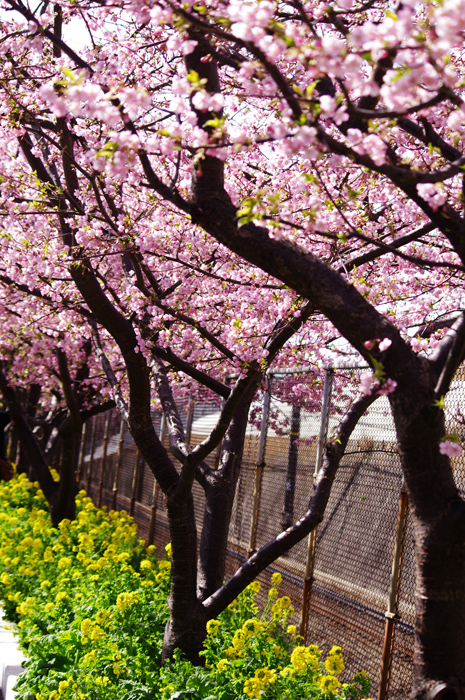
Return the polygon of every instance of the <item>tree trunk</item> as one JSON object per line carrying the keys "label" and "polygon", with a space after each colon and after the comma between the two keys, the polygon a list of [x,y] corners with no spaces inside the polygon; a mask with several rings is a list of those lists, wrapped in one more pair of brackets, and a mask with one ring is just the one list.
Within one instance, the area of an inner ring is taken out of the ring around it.
{"label": "tree trunk", "polygon": [[214,593],[224,582],[227,547],[230,523],[236,488],[241,466],[250,405],[256,388],[252,386],[247,392],[236,411],[224,438],[219,467],[213,478],[213,482],[206,492],[206,501],[200,547],[200,560],[199,583],[198,587],[200,600],[204,600]]}
{"label": "tree trunk", "polygon": [[56,528],[63,519],[75,520],[76,515],[75,501],[76,491],[76,474],[82,429],[82,422],[74,417],[68,416],[60,427],[61,445],[60,479],[57,493],[53,501],[50,505],[50,509],[52,525]]}
{"label": "tree trunk", "polygon": [[224,579],[229,528],[237,480],[226,479],[219,475],[207,492],[200,547],[200,566],[198,588],[198,593],[200,600],[204,600],[214,593],[223,583]]}
{"label": "tree trunk", "polygon": [[415,519],[416,571],[416,630],[414,668],[414,683],[412,697],[416,700],[459,700],[464,697],[465,677],[465,504],[460,498],[450,505],[449,512],[440,517],[437,522],[427,523]]}
{"label": "tree trunk", "polygon": [[458,700],[464,697],[465,675],[465,505],[456,488],[449,458],[439,452],[439,444],[446,431],[443,411],[432,405],[431,395],[419,381],[416,392],[396,392],[393,405],[400,450],[411,507],[414,526],[416,567],[416,614],[413,699],[418,700]]}
{"label": "tree trunk", "polygon": [[25,474],[31,477],[32,473],[31,465],[26,452],[20,441],[19,443],[19,448],[17,452],[16,459],[16,470],[17,474]]}
{"label": "tree trunk", "polygon": [[162,654],[162,663],[172,656],[174,649],[178,648],[182,651],[186,658],[196,665],[201,665],[202,661],[199,654],[206,636],[206,627],[207,617],[197,596],[197,533],[192,495],[190,495],[186,503],[173,502],[167,499],[167,511],[170,528],[171,544],[171,584],[169,600],[170,612],[170,618],[166,626],[165,631]]}

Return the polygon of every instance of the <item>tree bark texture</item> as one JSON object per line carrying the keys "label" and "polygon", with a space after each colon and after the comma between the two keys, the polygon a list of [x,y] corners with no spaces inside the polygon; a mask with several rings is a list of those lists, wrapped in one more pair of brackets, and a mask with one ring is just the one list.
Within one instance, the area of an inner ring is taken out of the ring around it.
{"label": "tree bark texture", "polygon": [[242,461],[249,409],[253,397],[254,387],[248,391],[237,409],[224,438],[218,471],[212,476],[211,483],[206,492],[206,501],[200,545],[199,596],[202,601],[209,597],[223,584],[224,580],[229,528],[236,489]]}
{"label": "tree bark texture", "polygon": [[408,392],[398,394],[393,402],[399,446],[413,518],[415,545],[416,575],[416,613],[413,699],[418,700],[458,700],[464,697],[465,678],[465,504],[455,484],[449,458],[439,452],[439,441],[445,435],[444,412],[434,405],[426,385],[422,401],[420,391],[413,395]]}
{"label": "tree bark texture", "polygon": [[171,657],[175,648],[179,648],[184,654],[188,660],[197,665],[201,664],[199,653],[206,635],[206,624],[207,618],[201,602],[197,599],[197,533],[192,495],[184,505],[177,503],[173,506],[168,499],[167,508],[171,540],[171,584],[169,601],[170,609],[170,618],[165,629],[162,656],[162,662]]}

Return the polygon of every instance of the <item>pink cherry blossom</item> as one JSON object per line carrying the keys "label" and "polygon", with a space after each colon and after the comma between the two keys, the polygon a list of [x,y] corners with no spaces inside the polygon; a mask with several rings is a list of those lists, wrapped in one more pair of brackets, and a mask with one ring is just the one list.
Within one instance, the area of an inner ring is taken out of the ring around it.
{"label": "pink cherry blossom", "polygon": [[392,340],[388,338],[384,338],[378,345],[380,352],[383,352],[389,348],[392,344]]}
{"label": "pink cherry blossom", "polygon": [[439,449],[440,453],[446,455],[450,457],[458,457],[462,454],[463,450],[461,446],[458,442],[448,440],[444,440],[439,443]]}
{"label": "pink cherry blossom", "polygon": [[387,395],[392,393],[396,390],[397,386],[397,382],[391,378],[387,378],[383,383],[380,388],[379,388],[377,393],[381,395]]}
{"label": "pink cherry blossom", "polygon": [[363,394],[370,395],[374,386],[374,382],[375,376],[372,372],[365,372],[360,375],[360,389]]}

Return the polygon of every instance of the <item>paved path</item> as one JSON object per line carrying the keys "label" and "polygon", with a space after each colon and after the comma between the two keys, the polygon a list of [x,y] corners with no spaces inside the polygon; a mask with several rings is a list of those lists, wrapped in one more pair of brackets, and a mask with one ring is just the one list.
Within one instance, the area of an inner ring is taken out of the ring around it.
{"label": "paved path", "polygon": [[22,663],[24,659],[23,653],[18,649],[18,645],[13,633],[11,630],[5,629],[5,625],[9,626],[2,616],[2,611],[0,607],[0,700],[13,700],[15,696],[13,689],[16,680],[22,669]]}

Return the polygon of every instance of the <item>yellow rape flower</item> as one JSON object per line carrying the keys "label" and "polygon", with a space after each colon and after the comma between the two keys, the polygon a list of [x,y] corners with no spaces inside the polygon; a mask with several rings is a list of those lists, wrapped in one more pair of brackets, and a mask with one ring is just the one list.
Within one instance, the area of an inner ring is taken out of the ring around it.
{"label": "yellow rape flower", "polygon": [[257,581],[253,581],[252,583],[248,585],[246,590],[250,591],[251,592],[255,595],[259,593],[261,587],[259,582]]}
{"label": "yellow rape flower", "polygon": [[288,596],[284,596],[279,599],[278,600],[277,602],[280,608],[285,609],[291,607],[291,600]]}
{"label": "yellow rape flower", "polygon": [[342,650],[340,646],[333,646],[329,652],[329,655],[340,655],[342,652]]}
{"label": "yellow rape flower", "polygon": [[43,560],[46,562],[50,563],[54,561],[54,558],[52,549],[49,545],[45,550],[43,556]]}
{"label": "yellow rape flower", "polygon": [[261,632],[265,628],[262,622],[252,618],[243,623],[242,630],[246,638],[248,639],[256,634]]}
{"label": "yellow rape flower", "polygon": [[328,675],[330,676],[321,676],[319,683],[319,687],[325,692],[333,692],[337,690],[341,685],[340,681],[336,677]]}
{"label": "yellow rape flower", "polygon": [[281,677],[292,679],[295,673],[295,669],[290,666],[285,666],[280,672]]}
{"label": "yellow rape flower", "polygon": [[65,680],[59,682],[58,691],[59,694],[64,694],[69,686],[69,681]]}
{"label": "yellow rape flower", "polygon": [[317,645],[309,645],[308,647],[309,653],[318,658],[320,657],[322,652],[321,651]]}
{"label": "yellow rape flower", "polygon": [[309,665],[313,665],[317,662],[318,656],[312,651],[311,647],[298,646],[294,648],[294,649],[291,655],[291,664],[297,671],[301,671],[306,669]]}
{"label": "yellow rape flower", "polygon": [[206,625],[207,633],[213,636],[215,636],[216,635],[221,624],[221,622],[217,620],[209,620]]}
{"label": "yellow rape flower", "polygon": [[229,663],[230,662],[226,659],[222,659],[218,662],[217,667],[217,671],[221,673],[221,672],[225,670],[225,669]]}
{"label": "yellow rape flower", "polygon": [[96,660],[96,656],[97,656],[96,650],[92,650],[92,651],[86,654],[83,659],[83,664],[88,664],[92,663]]}
{"label": "yellow rape flower", "polygon": [[57,567],[58,565],[58,569],[65,569],[70,567],[72,563],[72,561],[70,557],[62,557],[58,562]]}
{"label": "yellow rape flower", "polygon": [[260,695],[262,689],[260,684],[254,679],[250,679],[245,682],[244,687],[244,693],[251,698],[259,699]]}
{"label": "yellow rape flower", "polygon": [[137,593],[133,592],[124,592],[119,594],[116,601],[116,605],[119,610],[123,611],[130,607],[133,603],[137,601]]}
{"label": "yellow rape flower", "polygon": [[90,636],[92,641],[96,641],[104,635],[104,633],[102,629],[97,625],[96,625],[92,631]]}
{"label": "yellow rape flower", "polygon": [[341,673],[344,668],[345,668],[340,647],[333,647],[329,653],[324,663],[325,669],[332,675]]}
{"label": "yellow rape flower", "polygon": [[278,587],[282,582],[282,576],[279,572],[275,572],[271,577],[271,583],[273,587]]}
{"label": "yellow rape flower", "polygon": [[246,637],[243,631],[241,630],[236,630],[236,631],[233,638],[232,643],[233,646],[236,651],[242,648],[244,645],[246,641]]}
{"label": "yellow rape flower", "polygon": [[99,685],[106,685],[110,684],[110,679],[106,676],[97,676],[95,679],[95,683]]}
{"label": "yellow rape flower", "polygon": [[261,669],[256,670],[254,674],[254,678],[262,684],[262,686],[275,682],[277,677],[276,671],[271,669],[271,670],[266,667]]}
{"label": "yellow rape flower", "polygon": [[93,627],[94,623],[93,622],[90,618],[86,618],[81,622],[80,629],[83,634],[88,634],[89,630]]}
{"label": "yellow rape flower", "polygon": [[105,623],[110,616],[111,614],[109,611],[105,610],[99,610],[96,615],[96,619],[97,623],[101,625]]}

